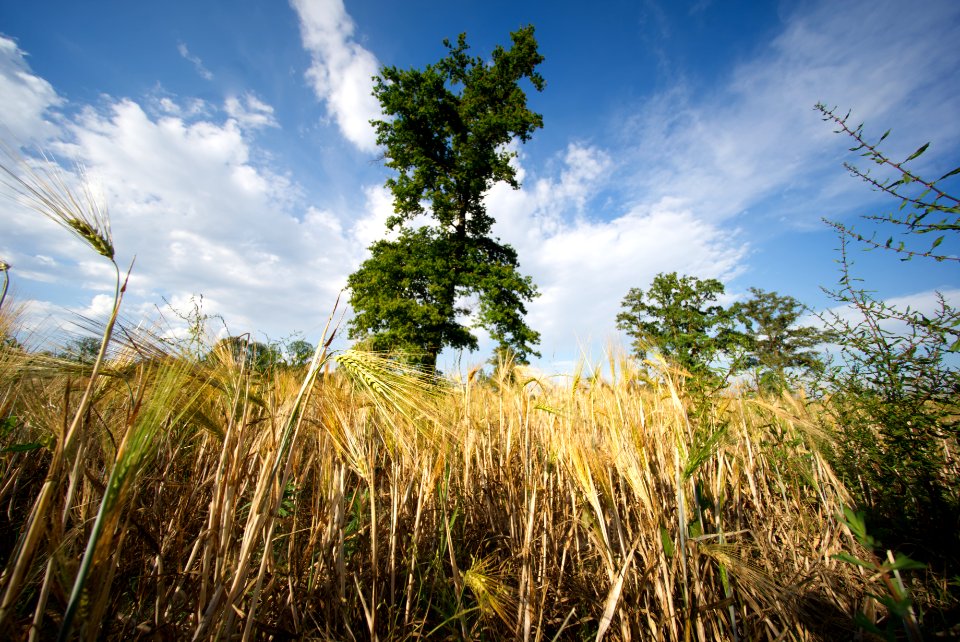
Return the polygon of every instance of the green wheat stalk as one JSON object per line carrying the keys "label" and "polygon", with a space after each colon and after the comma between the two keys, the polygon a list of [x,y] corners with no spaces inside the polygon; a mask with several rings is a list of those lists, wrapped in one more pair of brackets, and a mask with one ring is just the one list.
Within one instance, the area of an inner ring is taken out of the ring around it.
{"label": "green wheat stalk", "polygon": [[[0,163],[0,185],[6,188],[5,195],[63,227],[111,262],[115,273],[114,304],[83,396],[71,423],[59,440],[44,483],[35,502],[16,550],[4,575],[7,581],[0,607],[0,630],[11,613],[52,509],[53,495],[63,471],[69,468],[74,456],[80,426],[92,399],[93,389],[109,344],[127,281],[121,285],[120,272],[114,257],[114,247],[106,208],[94,194],[82,168],[78,168],[81,186],[79,194],[68,185],[62,170],[45,155],[41,154],[42,163],[32,165],[5,145],[0,144],[0,149],[11,163]],[[11,168],[20,167],[20,173]]]}
{"label": "green wheat stalk", "polygon": [[138,476],[154,452],[152,446],[161,428],[166,425],[174,425],[183,420],[203,391],[203,387],[198,387],[184,404],[181,399],[189,373],[189,363],[180,362],[171,366],[162,366],[154,384],[154,392],[149,401],[141,411],[131,429],[127,431],[117,451],[114,464],[76,577],[71,592],[58,638],[61,641],[68,639],[97,550],[102,541],[109,542],[121,508],[135,483]]}

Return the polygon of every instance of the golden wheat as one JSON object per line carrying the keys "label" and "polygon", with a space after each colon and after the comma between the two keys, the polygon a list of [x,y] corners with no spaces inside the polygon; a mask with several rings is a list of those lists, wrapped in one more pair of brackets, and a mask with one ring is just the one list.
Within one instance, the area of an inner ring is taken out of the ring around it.
{"label": "golden wheat", "polygon": [[[404,639],[422,637],[541,640],[590,637],[607,640],[824,639],[855,629],[851,614],[867,600],[871,579],[830,557],[852,545],[837,517],[847,496],[818,449],[830,432],[817,404],[796,396],[723,395],[698,405],[685,396],[682,375],[661,364],[659,374],[625,361],[603,380],[594,371],[569,387],[512,375],[447,383],[409,371],[382,356],[353,351],[337,355],[339,370],[308,379],[320,369],[258,372],[233,359],[135,358],[121,351],[99,383],[77,446],[83,460],[54,495],[57,526],[48,530],[27,575],[42,592],[22,591],[5,627],[11,638],[56,635],[69,602],[74,604],[74,633],[89,638],[125,639],[138,635],[210,638]],[[0,470],[0,508],[12,517],[8,532],[18,533],[45,477],[52,439],[75,409],[73,374],[55,375],[55,364],[11,374],[33,356],[5,347],[3,389],[6,457]],[[99,532],[94,525],[97,505],[110,516]],[[15,549],[2,557],[8,570],[17,562]],[[88,576],[82,574],[84,551],[91,551]]]}

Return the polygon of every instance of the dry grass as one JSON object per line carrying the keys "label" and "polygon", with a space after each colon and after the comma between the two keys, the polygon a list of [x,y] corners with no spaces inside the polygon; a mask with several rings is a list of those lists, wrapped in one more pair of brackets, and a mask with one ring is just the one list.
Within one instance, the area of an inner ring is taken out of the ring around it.
{"label": "dry grass", "polygon": [[[869,609],[869,578],[830,556],[853,545],[836,517],[849,498],[818,451],[824,435],[815,405],[799,397],[722,396],[695,408],[677,375],[661,365],[655,377],[625,359],[616,364],[616,378],[575,376],[572,385],[553,385],[506,371],[493,380],[431,381],[369,354],[339,354],[337,371],[250,372],[227,354],[200,363],[158,355],[153,345],[146,360],[120,349],[98,380],[80,432],[77,456],[54,493],[51,517],[5,630],[8,637],[48,639],[61,630],[72,587],[77,593],[74,632],[88,639],[411,639],[425,636],[456,639],[797,640],[849,638],[856,609]],[[29,366],[32,356],[6,347],[0,357],[0,416],[3,420],[0,469],[0,557],[8,575],[18,561],[14,543],[46,478],[54,444],[73,414],[86,381],[83,374]],[[81,559],[90,566],[80,581]]]}

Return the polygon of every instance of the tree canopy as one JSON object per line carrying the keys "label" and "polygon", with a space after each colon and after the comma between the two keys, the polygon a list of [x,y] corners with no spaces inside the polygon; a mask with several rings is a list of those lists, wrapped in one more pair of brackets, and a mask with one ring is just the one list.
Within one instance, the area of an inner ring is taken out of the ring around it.
{"label": "tree canopy", "polygon": [[623,310],[617,317],[618,327],[633,338],[632,347],[637,357],[644,358],[650,349],[656,350],[706,383],[716,383],[712,368],[725,361],[729,373],[753,370],[759,384],[785,384],[788,372],[795,371],[806,374],[823,370],[824,364],[816,347],[834,338],[831,332],[798,324],[806,307],[792,297],[750,287],[751,298],[726,308],[717,302],[725,292],[725,286],[717,279],[702,279],[673,272],[657,274],[646,292],[632,287],[621,303]]}
{"label": "tree canopy", "polygon": [[741,326],[741,343],[744,349],[744,357],[741,366],[755,370],[758,379],[785,383],[787,371],[798,370],[804,373],[815,372],[824,368],[824,362],[817,347],[833,339],[834,333],[811,326],[799,325],[800,318],[808,309],[793,297],[750,287],[752,298],[731,306],[731,312]]}
{"label": "tree canopy", "polygon": [[60,351],[58,355],[62,358],[88,365],[93,364],[100,350],[100,340],[94,337],[77,337],[71,341],[64,350]]}
{"label": "tree canopy", "polygon": [[731,326],[731,315],[716,299],[725,292],[723,284],[717,279],[701,279],[672,272],[657,274],[647,291],[632,287],[621,303],[623,311],[617,315],[617,326],[633,338],[632,347],[638,357],[643,358],[650,348],[654,348],[695,375],[708,375],[710,365],[719,354],[731,348],[736,341]]}
{"label": "tree canopy", "polygon": [[265,343],[253,340],[248,334],[227,337],[218,341],[207,355],[207,359],[217,359],[221,361],[231,361],[237,365],[260,372],[264,372],[273,369],[282,363],[282,355],[277,345],[272,343]]}
{"label": "tree canopy", "polygon": [[511,48],[496,47],[489,59],[469,56],[465,33],[454,44],[444,40],[448,53],[443,59],[422,69],[383,68],[373,90],[387,118],[373,121],[387,166],[397,174],[385,181],[393,196],[394,213],[386,224],[396,238],[378,241],[370,247],[371,257],[348,279],[355,316],[350,325],[350,338],[365,340],[374,348],[415,353],[423,364],[432,368],[442,347],[477,349],[479,343],[470,329],[483,326],[502,349],[509,348],[520,362],[533,354],[540,335],[525,324],[526,304],[538,294],[531,279],[520,274],[516,250],[491,235],[494,219],[487,212],[482,197],[498,181],[519,188],[509,145],[514,141],[526,142],[543,123],[541,115],[529,110],[521,83],[525,79],[539,92],[545,85],[536,68],[542,61],[531,25],[511,34]]}
{"label": "tree canopy", "polygon": [[289,365],[296,367],[301,367],[306,365],[310,362],[316,348],[309,342],[301,338],[289,341],[286,345],[287,361]]}

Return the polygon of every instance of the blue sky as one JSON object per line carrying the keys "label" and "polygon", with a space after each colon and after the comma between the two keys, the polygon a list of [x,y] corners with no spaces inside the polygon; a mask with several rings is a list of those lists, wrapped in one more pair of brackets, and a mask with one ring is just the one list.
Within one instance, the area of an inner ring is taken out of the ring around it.
{"label": "blue sky", "polygon": [[[485,56],[521,25],[535,24],[547,89],[528,93],[530,106],[544,115],[545,127],[517,151],[522,190],[495,187],[486,199],[500,237],[518,249],[522,271],[533,276],[542,294],[529,308],[529,324],[542,333],[540,368],[566,371],[584,348],[597,357],[612,338],[621,299],[631,287],[646,288],[656,273],[673,271],[725,281],[730,303],[753,286],[788,294],[819,310],[834,305],[819,289],[837,282],[837,239],[821,217],[854,223],[860,214],[890,211],[889,203],[844,171],[848,144],[812,108],[818,100],[851,111],[873,137],[892,127],[885,149],[901,159],[925,141],[934,142],[913,168],[935,177],[960,164],[960,46],[960,4],[952,0],[921,0],[906,10],[902,2],[759,2],[710,0],[622,2],[364,2],[239,0],[232,2],[7,2],[0,5],[0,129],[7,144],[50,150],[66,164],[81,163],[101,188],[109,207],[119,263],[137,258],[124,309],[129,319],[172,317],[164,300],[185,311],[192,296],[203,294],[205,311],[222,315],[231,333],[253,332],[274,340],[298,331],[315,341],[345,279],[366,256],[366,247],[384,234],[391,203],[369,120],[379,115],[369,79],[383,65],[422,66],[443,56],[442,40],[466,32],[474,53]],[[74,312],[96,316],[109,307],[109,266],[58,228],[7,201],[0,204],[0,259],[9,262],[16,299],[30,304],[27,325],[49,334]],[[879,296],[928,308],[936,290],[960,301],[956,264],[901,263],[889,255],[856,252],[854,269]],[[461,358],[464,365],[485,361],[491,345],[482,340],[480,352]]]}

